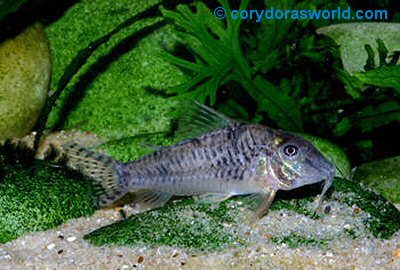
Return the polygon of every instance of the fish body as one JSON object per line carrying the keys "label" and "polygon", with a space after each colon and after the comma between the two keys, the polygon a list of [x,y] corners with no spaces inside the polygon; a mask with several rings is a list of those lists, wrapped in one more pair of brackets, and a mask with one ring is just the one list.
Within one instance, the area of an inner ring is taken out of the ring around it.
{"label": "fish body", "polygon": [[[277,190],[288,190],[325,180],[324,194],[331,184],[334,173],[334,167],[311,143],[299,136],[291,133],[273,129],[261,125],[245,124],[238,123],[203,105],[197,104],[198,112],[192,121],[202,119],[208,120],[200,123],[200,131],[205,127],[214,129],[193,138],[184,140],[174,145],[161,148],[149,155],[137,160],[126,163],[116,161],[111,158],[72,144],[64,146],[71,165],[99,182],[104,192],[100,197],[98,202],[100,206],[107,205],[122,197],[126,192],[133,192],[137,194],[138,200],[147,202],[153,207],[163,206],[172,196],[193,196],[210,201],[221,201],[235,195],[242,195],[251,194],[257,196],[260,202],[256,214],[261,217],[269,206]],[[208,121],[217,121],[216,126]]]}

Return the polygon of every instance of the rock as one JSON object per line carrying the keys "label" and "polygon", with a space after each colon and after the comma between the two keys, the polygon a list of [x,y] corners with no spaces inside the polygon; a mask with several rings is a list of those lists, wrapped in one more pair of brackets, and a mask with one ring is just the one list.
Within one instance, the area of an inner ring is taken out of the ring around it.
{"label": "rock", "polygon": [[15,156],[17,150],[9,149],[5,147],[0,147],[0,243],[5,243],[29,232],[44,230],[55,227],[72,218],[76,218],[93,214],[95,209],[92,205],[92,199],[93,195],[91,186],[88,182],[83,180],[79,174],[61,169],[53,164],[43,161],[33,161],[31,156],[26,159],[26,152],[18,153],[22,156]]}
{"label": "rock", "polygon": [[375,190],[379,192],[390,201],[395,204],[400,204],[400,156],[389,158],[382,160],[363,164],[357,167],[354,173],[354,181],[360,182],[365,184]]}
{"label": "rock", "polygon": [[399,49],[400,35],[400,23],[374,22],[360,22],[358,23],[349,23],[335,24],[317,29],[317,33],[327,35],[334,39],[337,44],[340,45],[340,50],[344,68],[350,72],[351,74],[360,71],[364,71],[364,66],[368,57],[368,55],[364,47],[365,44],[369,44],[373,49],[375,53],[375,61],[377,64],[379,60],[378,53],[378,45],[376,41],[377,39],[381,39],[383,41],[389,52],[393,52]]}
{"label": "rock", "polygon": [[45,102],[49,88],[51,67],[51,63],[50,50],[47,38],[43,28],[38,22],[28,28],[18,36],[12,39],[7,40],[0,45],[0,139],[4,139],[24,136],[33,128],[37,121]]}
{"label": "rock", "polygon": [[[97,50],[89,59],[66,89],[68,93],[76,91],[78,97],[71,102],[75,104],[72,110],[62,111],[68,94],[61,96],[51,114],[48,124],[49,129],[55,126],[65,129],[75,129],[91,132],[111,142],[101,147],[109,154],[117,159],[125,161],[135,159],[139,148],[135,139],[145,134],[170,131],[170,113],[176,105],[176,99],[167,98],[147,90],[152,89],[164,90],[177,85],[185,81],[187,77],[180,69],[172,65],[160,56],[160,52],[176,43],[177,36],[173,28],[169,26],[162,28],[147,36],[138,38],[136,46],[126,40],[142,27],[151,25],[155,20],[146,20],[140,23],[122,30]],[[110,6],[110,2],[100,2],[95,5],[80,2],[70,8],[63,17],[46,28],[52,48],[54,59],[54,67],[52,76],[52,88],[56,87],[58,82],[63,75],[68,65],[81,49],[85,49],[89,43],[105,35],[125,20],[158,2],[153,0],[137,2],[123,0]],[[122,44],[127,45],[117,51],[112,50]]]}

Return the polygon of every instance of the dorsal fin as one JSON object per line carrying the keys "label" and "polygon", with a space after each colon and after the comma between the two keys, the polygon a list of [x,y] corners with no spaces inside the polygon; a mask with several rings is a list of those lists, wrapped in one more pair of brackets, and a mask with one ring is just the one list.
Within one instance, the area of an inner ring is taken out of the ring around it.
{"label": "dorsal fin", "polygon": [[184,139],[193,138],[201,135],[205,133],[235,124],[235,121],[231,119],[211,108],[207,106],[196,101],[189,101],[183,103],[178,113],[179,116],[178,129],[175,133],[175,136],[180,139]]}

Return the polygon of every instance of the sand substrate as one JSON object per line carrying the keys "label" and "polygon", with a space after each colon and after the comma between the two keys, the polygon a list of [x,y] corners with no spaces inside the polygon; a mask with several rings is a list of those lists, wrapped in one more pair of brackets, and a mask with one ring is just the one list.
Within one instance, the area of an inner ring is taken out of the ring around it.
{"label": "sand substrate", "polygon": [[[7,269],[225,269],[400,269],[400,236],[399,232],[389,240],[376,239],[359,224],[363,217],[362,213],[355,218],[351,208],[333,204],[331,212],[316,220],[311,219],[288,210],[273,211],[259,221],[256,227],[242,226],[243,234],[248,236],[248,243],[245,247],[230,248],[212,252],[191,251],[186,249],[164,246],[153,248],[144,246],[132,247],[97,247],[82,239],[84,235],[96,229],[121,219],[119,212],[114,210],[101,210],[91,217],[72,220],[52,230],[33,233],[24,236],[0,246],[0,269]],[[271,236],[281,236],[297,232],[302,235],[306,233],[315,238],[332,239],[323,247],[305,245],[294,248],[290,247],[285,243],[275,243],[271,240]],[[351,228],[354,232],[355,237],[341,237],[343,230]]]}

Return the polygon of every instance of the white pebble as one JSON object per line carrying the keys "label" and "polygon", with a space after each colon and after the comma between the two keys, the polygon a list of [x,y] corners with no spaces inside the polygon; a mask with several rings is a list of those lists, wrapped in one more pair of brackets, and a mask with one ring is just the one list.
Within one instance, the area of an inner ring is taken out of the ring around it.
{"label": "white pebble", "polygon": [[53,250],[55,248],[55,244],[53,243],[50,244],[46,246],[48,247],[45,247],[49,250]]}
{"label": "white pebble", "polygon": [[123,265],[122,264],[121,269],[129,269],[129,266],[127,265]]}
{"label": "white pebble", "polygon": [[347,230],[351,229],[351,225],[350,224],[346,224],[343,226],[345,230],[346,228]]}
{"label": "white pebble", "polygon": [[70,236],[72,237],[68,237],[67,240],[68,242],[72,242],[76,240],[77,238],[74,236]]}

